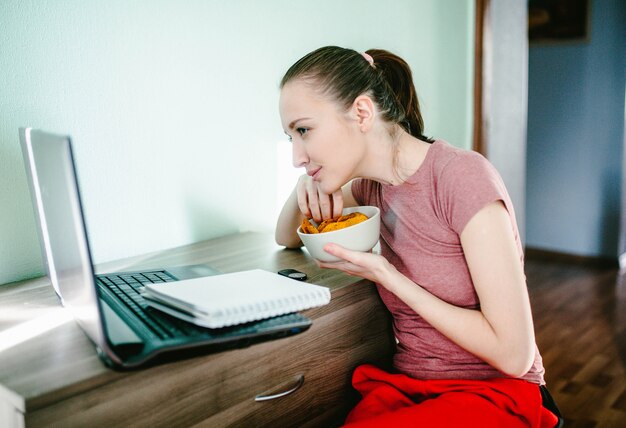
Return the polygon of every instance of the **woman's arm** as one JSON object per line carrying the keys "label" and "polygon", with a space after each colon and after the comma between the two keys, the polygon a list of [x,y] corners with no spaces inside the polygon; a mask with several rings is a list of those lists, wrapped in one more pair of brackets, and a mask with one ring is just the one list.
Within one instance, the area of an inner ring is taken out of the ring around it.
{"label": "woman's arm", "polygon": [[311,218],[318,222],[326,219],[339,217],[344,207],[356,206],[356,202],[351,191],[351,181],[331,195],[320,193],[315,182],[308,175],[303,175],[299,179],[294,189],[285,203],[278,217],[275,233],[275,239],[278,244],[290,248],[298,248],[303,245],[296,232],[304,217]]}
{"label": "woman's arm", "polygon": [[370,254],[349,251],[335,245],[328,245],[326,250],[346,260],[333,264],[320,264],[325,267],[335,267],[354,275],[362,276],[377,282],[395,294],[436,329],[460,346],[484,360],[502,372],[514,377],[521,377],[531,368],[534,359],[535,343],[532,317],[523,269],[511,226],[509,216],[502,202],[498,201],[488,205],[478,212],[468,223],[461,235],[461,242],[473,282],[480,301],[480,310],[472,310],[458,307],[445,302],[417,285],[399,272],[382,257]]}

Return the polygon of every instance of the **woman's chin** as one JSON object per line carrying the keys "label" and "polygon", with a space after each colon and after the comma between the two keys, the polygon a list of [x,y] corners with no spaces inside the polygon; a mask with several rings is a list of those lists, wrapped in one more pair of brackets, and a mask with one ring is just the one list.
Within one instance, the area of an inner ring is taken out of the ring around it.
{"label": "woman's chin", "polygon": [[338,183],[333,183],[322,181],[319,184],[319,188],[324,194],[328,194],[329,195],[334,193],[335,192],[340,190],[342,186],[342,184]]}

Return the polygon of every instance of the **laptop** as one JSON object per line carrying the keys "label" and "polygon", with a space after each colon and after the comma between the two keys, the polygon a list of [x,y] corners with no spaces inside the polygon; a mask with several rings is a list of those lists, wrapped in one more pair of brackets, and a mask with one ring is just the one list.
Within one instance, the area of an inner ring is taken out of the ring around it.
{"label": "laptop", "polygon": [[70,136],[57,135],[30,128],[19,128],[20,140],[38,226],[41,248],[46,271],[63,306],[69,310],[78,324],[96,347],[98,355],[107,366],[118,369],[130,369],[173,359],[249,345],[260,341],[297,334],[310,328],[311,320],[298,313],[294,313],[219,329],[203,328],[166,314],[149,306],[141,295],[145,284],[170,282],[218,273],[209,266],[201,265],[170,267],[142,271],[95,274],[81,201]]}

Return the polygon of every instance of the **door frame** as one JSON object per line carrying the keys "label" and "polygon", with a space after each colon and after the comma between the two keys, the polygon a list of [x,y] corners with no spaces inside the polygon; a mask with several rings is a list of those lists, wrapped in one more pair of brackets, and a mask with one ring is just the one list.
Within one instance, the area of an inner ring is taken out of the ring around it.
{"label": "door frame", "polygon": [[492,51],[490,13],[490,0],[475,0],[475,22],[474,55],[473,128],[472,149],[480,153],[487,158],[488,153],[487,126],[489,114],[489,103],[486,94],[490,93],[489,89],[491,82],[489,76],[493,75],[490,71],[491,65]]}

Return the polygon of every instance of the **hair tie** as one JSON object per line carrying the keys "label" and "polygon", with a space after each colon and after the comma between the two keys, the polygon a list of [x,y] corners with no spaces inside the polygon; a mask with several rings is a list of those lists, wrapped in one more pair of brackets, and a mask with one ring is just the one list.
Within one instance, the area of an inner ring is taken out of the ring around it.
{"label": "hair tie", "polygon": [[365,52],[364,52],[361,54],[370,65],[370,66],[374,67],[374,60],[372,56]]}

